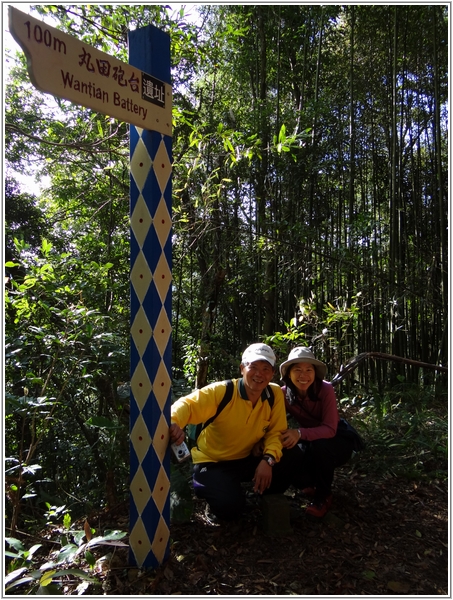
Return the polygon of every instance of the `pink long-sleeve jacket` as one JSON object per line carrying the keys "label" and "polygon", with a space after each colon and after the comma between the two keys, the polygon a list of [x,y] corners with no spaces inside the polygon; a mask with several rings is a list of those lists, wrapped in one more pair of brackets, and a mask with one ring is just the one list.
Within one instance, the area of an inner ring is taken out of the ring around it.
{"label": "pink long-sleeve jacket", "polygon": [[336,395],[333,387],[329,382],[323,381],[316,401],[312,401],[307,397],[302,400],[296,397],[294,402],[290,403],[287,392],[287,386],[281,387],[285,397],[285,404],[287,412],[296,419],[300,427],[301,439],[311,441],[322,438],[331,438],[335,436],[339,420]]}

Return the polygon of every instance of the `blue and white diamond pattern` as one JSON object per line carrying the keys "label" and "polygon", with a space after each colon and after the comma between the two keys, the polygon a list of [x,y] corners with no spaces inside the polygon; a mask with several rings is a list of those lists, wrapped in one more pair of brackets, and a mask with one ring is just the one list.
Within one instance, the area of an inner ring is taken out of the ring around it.
{"label": "blue and white diamond pattern", "polygon": [[169,440],[171,377],[171,211],[171,138],[162,134],[130,126],[131,240],[131,417],[130,430],[131,474],[130,538],[131,562],[142,568],[157,567],[168,555],[170,532],[169,492],[170,488],[169,474],[170,470],[168,446]]}

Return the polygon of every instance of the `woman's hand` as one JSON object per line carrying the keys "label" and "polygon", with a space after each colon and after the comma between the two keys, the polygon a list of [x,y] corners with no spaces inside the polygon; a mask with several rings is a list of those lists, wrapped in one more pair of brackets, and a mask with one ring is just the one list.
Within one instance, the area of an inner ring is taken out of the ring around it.
{"label": "woman's hand", "polygon": [[298,443],[300,439],[300,435],[298,429],[288,429],[283,431],[281,437],[282,444],[284,448],[292,448]]}

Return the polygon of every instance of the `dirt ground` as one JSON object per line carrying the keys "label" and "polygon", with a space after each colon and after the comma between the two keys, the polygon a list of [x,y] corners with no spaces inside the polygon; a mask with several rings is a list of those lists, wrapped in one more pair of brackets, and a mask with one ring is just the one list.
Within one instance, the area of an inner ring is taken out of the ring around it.
{"label": "dirt ground", "polygon": [[[387,596],[414,595],[448,595],[450,582],[448,540],[448,485],[442,482],[415,483],[388,476],[371,476],[345,468],[337,470],[333,490],[333,506],[324,519],[314,520],[305,515],[306,500],[297,492],[292,492],[289,498],[292,534],[270,536],[263,531],[263,516],[257,502],[250,502],[247,511],[239,521],[227,526],[209,524],[204,517],[205,503],[196,501],[190,522],[171,526],[170,557],[159,569],[145,572],[123,568],[127,561],[126,551],[120,551],[103,581],[103,593],[111,595],[196,595],[306,595],[383,595]],[[127,523],[127,514],[114,520],[116,528]]]}

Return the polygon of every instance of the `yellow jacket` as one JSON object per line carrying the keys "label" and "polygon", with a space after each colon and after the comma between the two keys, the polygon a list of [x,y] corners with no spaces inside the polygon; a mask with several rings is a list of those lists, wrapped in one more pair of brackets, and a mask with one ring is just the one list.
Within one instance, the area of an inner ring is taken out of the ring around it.
{"label": "yellow jacket", "polygon": [[[211,424],[202,431],[198,439],[197,446],[192,449],[192,463],[225,461],[244,458],[249,455],[255,443],[264,438],[264,453],[270,453],[278,462],[282,454],[281,432],[287,428],[286,412],[283,393],[279,385],[271,383],[274,396],[274,403],[272,409],[266,399],[266,390],[253,408],[249,400],[240,393],[240,379],[233,379],[234,388],[231,400]],[[176,401],[171,408],[171,421],[183,428],[188,424],[195,424],[203,423],[216,413],[217,407],[224,396],[226,389],[226,382],[216,382],[194,392]]]}

